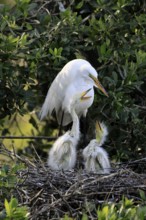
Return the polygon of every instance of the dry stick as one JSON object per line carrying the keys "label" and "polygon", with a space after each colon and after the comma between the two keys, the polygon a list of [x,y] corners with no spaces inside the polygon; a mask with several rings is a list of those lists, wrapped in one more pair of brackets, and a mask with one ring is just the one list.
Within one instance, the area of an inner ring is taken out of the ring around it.
{"label": "dry stick", "polygon": [[110,196],[110,195],[113,191],[114,190],[115,190],[117,182],[115,182],[112,186],[110,190],[106,195],[106,200],[108,200]]}
{"label": "dry stick", "polygon": [[[22,189],[21,188],[21,187],[17,188],[16,189],[20,197],[22,202],[21,201],[22,205],[29,205],[29,203],[30,197],[28,195],[26,190]],[[25,196],[25,203],[23,202],[24,198],[23,196],[22,198],[22,194],[26,195]]]}
{"label": "dry stick", "polygon": [[[74,209],[69,205],[64,197],[66,196],[63,196],[57,188],[52,184],[51,183],[52,186],[59,195],[64,202],[68,207],[71,215],[72,217],[72,211],[74,211]],[[68,197],[67,198],[68,200]]]}
{"label": "dry stick", "polygon": [[[92,184],[97,183],[97,181],[107,179],[113,177],[120,174],[117,172],[117,173],[111,174],[107,176],[105,176],[97,177],[95,180],[95,177],[92,181],[88,181],[86,184],[86,181],[90,179],[89,178],[87,179],[87,178],[74,183],[74,184],[70,186],[70,188],[66,191],[65,196],[69,196],[68,195],[73,193],[74,195],[76,191],[77,192],[82,192],[80,191],[86,188]],[[79,186],[80,185],[82,186]]]}
{"label": "dry stick", "polygon": [[45,139],[49,141],[57,140],[56,139],[56,137],[52,137],[42,136],[0,136],[0,139],[34,139],[39,140],[44,139],[45,141]]}
{"label": "dry stick", "polygon": [[[1,144],[1,146],[2,147],[0,151],[0,154],[6,155],[5,156],[9,156],[9,158],[11,158],[11,160],[14,160],[14,157],[12,156],[12,153],[10,151],[8,151],[8,149],[5,148],[6,147]],[[4,149],[3,149],[4,148]]]}
{"label": "dry stick", "polygon": [[28,165],[28,164],[34,167],[36,167],[33,163],[26,158],[22,158],[18,155],[16,154],[14,146],[13,147],[13,151],[12,155],[13,155],[18,159]]}
{"label": "dry stick", "polygon": [[[27,168],[27,172],[23,181],[23,182],[20,182],[22,183],[18,185],[18,187],[23,186],[24,183],[25,183],[29,176],[28,171],[28,166]],[[20,179],[22,179],[20,175],[19,174]]]}
{"label": "dry stick", "polygon": [[31,197],[30,204],[36,199],[37,199],[44,190],[43,187],[32,199]]}
{"label": "dry stick", "polygon": [[[93,219],[93,216],[92,216],[90,208],[86,197],[85,199],[85,203],[88,214],[89,212],[90,219]],[[95,205],[94,204],[94,206],[95,206]]]}
{"label": "dry stick", "polygon": [[36,167],[32,162],[27,159],[21,157],[17,154],[16,153],[14,147],[13,148],[13,152],[9,150],[2,144],[1,144],[3,148],[2,150],[3,150],[6,155],[10,155],[8,156],[14,160],[13,156],[14,157],[16,158],[27,165],[29,164],[30,165],[33,167]]}
{"label": "dry stick", "polygon": [[[91,181],[87,183],[86,184],[84,180],[83,179],[80,183],[85,185],[81,185],[78,189],[79,192],[82,192],[80,191],[84,189],[88,187],[86,186],[90,186],[92,184],[97,183],[97,181],[106,179],[119,175],[119,173],[118,171],[117,173],[111,174],[107,176],[98,177],[92,181]],[[122,170],[120,173],[121,174],[125,172],[125,170]],[[114,187],[113,187],[109,193],[111,193]],[[128,188],[130,188],[129,186]]]}
{"label": "dry stick", "polygon": [[[67,203],[66,198],[67,200],[74,194],[76,193],[74,192],[69,193],[71,194],[64,195],[63,198],[61,194],[60,196],[62,197],[58,199],[48,206],[48,203],[46,206],[45,204],[43,208],[40,209],[42,210],[39,210],[39,214],[41,214],[47,211],[49,207],[50,208],[55,208],[56,205],[61,203],[62,199],[65,203]],[[49,185],[52,186],[54,188],[55,188],[56,191],[56,187],[51,184]],[[71,206],[69,205],[68,205],[69,207]]]}
{"label": "dry stick", "polygon": [[21,201],[20,203],[22,204],[23,202],[23,198],[21,193],[20,192],[16,186],[16,190],[18,194]]}
{"label": "dry stick", "polygon": [[70,188],[66,191],[65,196],[71,195],[76,192],[77,186],[79,186],[80,183],[79,182],[75,182],[74,184],[70,186]]}
{"label": "dry stick", "polygon": [[32,147],[35,153],[39,160],[42,167],[43,167],[44,171],[48,171],[47,170],[45,167],[43,162],[37,152],[33,144],[31,144]]}
{"label": "dry stick", "polygon": [[[55,207],[57,204],[61,204],[62,200],[62,198],[59,198],[59,199],[53,202],[53,203],[49,205],[47,204],[43,206],[45,207],[41,208],[41,211],[40,209],[38,214],[41,214],[45,212],[49,209],[52,208],[57,208]],[[64,197],[65,197],[65,196],[64,195]]]}
{"label": "dry stick", "polygon": [[80,182],[85,184],[84,185],[79,187],[78,190],[80,189],[84,189],[86,187],[91,185],[92,184],[97,183],[97,181],[107,179],[113,177],[117,175],[119,175],[118,171],[117,173],[111,174],[107,176],[98,177],[92,181],[87,183],[84,183],[84,180],[83,180]]}
{"label": "dry stick", "polygon": [[126,165],[124,164],[130,165],[138,163],[142,161],[146,161],[146,157],[144,158],[143,158],[136,160],[127,162],[123,162],[122,163],[120,162],[115,164],[118,165]]}
{"label": "dry stick", "polygon": [[[110,190],[106,195],[106,200],[108,200],[110,196],[111,193],[114,193],[112,192],[117,190],[114,188],[117,188],[116,184],[118,183],[116,181],[115,184],[113,184]],[[122,171],[120,171],[120,174],[124,173],[126,171],[122,169]],[[119,172],[116,173],[119,174]]]}

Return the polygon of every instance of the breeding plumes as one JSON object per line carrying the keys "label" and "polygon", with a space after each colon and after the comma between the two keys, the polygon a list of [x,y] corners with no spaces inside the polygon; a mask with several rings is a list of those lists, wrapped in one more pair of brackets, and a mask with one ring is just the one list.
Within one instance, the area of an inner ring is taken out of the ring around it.
{"label": "breeding plumes", "polygon": [[76,147],[78,143],[80,135],[79,124],[79,119],[76,112],[76,106],[78,103],[79,102],[85,102],[86,100],[91,98],[90,96],[86,96],[86,94],[90,92],[90,89],[87,90],[87,91],[80,93],[77,92],[74,96],[71,96],[69,105],[67,110],[69,111],[72,117],[73,123],[71,130],[67,132],[56,140],[49,152],[48,163],[49,166],[54,170],[61,170],[61,169],[65,170],[69,170],[73,168],[74,168],[76,160]]}
{"label": "breeding plumes", "polygon": [[71,113],[69,112],[68,107],[72,96],[73,97],[74,96],[76,92],[81,93],[86,90],[90,89],[89,96],[91,96],[91,98],[86,100],[85,102],[79,101],[76,105],[76,112],[79,118],[81,115],[85,116],[89,107],[92,105],[94,97],[94,86],[101,90],[107,97],[109,95],[108,94],[100,83],[98,79],[98,75],[96,71],[91,65],[88,61],[81,59],[76,59],[67,63],[63,68],[58,74],[51,85],[49,89],[45,100],[40,113],[40,118],[43,119],[49,112],[49,117],[52,113],[54,109],[55,110],[58,122],[58,123],[63,125],[64,126],[68,124],[72,121]]}
{"label": "breeding plumes", "polygon": [[96,139],[91,140],[87,147],[83,150],[83,154],[84,160],[85,169],[89,172],[95,172],[99,174],[106,174],[110,173],[110,164],[108,156],[108,153],[104,150],[102,146],[106,140],[107,135],[108,133],[107,128],[104,123],[102,123],[96,122],[96,131],[95,129],[96,135]]}

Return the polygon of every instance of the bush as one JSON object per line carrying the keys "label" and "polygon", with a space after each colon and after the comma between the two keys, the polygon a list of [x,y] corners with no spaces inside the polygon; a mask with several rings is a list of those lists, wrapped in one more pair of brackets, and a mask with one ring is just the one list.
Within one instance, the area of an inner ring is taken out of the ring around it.
{"label": "bush", "polygon": [[118,219],[125,220],[123,219],[129,220],[133,219],[134,220],[144,220],[146,216],[145,214],[146,208],[146,207],[142,206],[144,207],[135,206],[133,202],[133,201],[123,197],[123,201],[122,199],[118,204],[113,203],[113,204],[104,205],[102,208],[97,211],[98,218],[99,220],[103,220],[106,219],[106,220],[110,219],[114,220]]}
{"label": "bush", "polygon": [[6,164],[1,167],[0,172],[0,191],[1,195],[0,208],[0,219],[5,220],[10,220],[14,219],[21,220],[27,220],[28,218],[29,213],[28,211],[28,207],[19,204],[18,201],[14,196],[17,186],[18,183],[22,182],[20,178],[18,178],[17,173],[19,170],[23,168],[24,170],[24,165],[19,163],[18,164],[6,165]]}
{"label": "bush", "polygon": [[6,220],[10,220],[15,219],[20,220],[24,219],[22,220],[28,220],[28,208],[26,206],[18,207],[18,202],[16,198],[11,198],[10,202],[6,201],[8,200],[6,198],[4,204],[5,205],[5,209],[1,212],[0,213],[0,219]]}

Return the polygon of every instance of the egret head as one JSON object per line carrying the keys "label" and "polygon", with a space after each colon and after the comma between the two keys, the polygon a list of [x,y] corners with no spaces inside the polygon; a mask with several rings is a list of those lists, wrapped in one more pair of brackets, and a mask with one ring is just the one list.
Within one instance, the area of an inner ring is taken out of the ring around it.
{"label": "egret head", "polygon": [[91,84],[96,87],[100,90],[108,97],[108,94],[98,79],[98,74],[96,70],[92,67],[90,63],[86,61],[86,63],[80,67],[80,72],[82,75],[83,77],[83,74],[85,78],[89,81],[90,81]]}
{"label": "egret head", "polygon": [[103,123],[96,121],[96,127],[95,131],[96,135],[96,140],[99,145],[102,146],[102,145],[105,141],[108,134],[108,132],[107,128],[104,123]]}
{"label": "egret head", "polygon": [[93,75],[90,73],[89,72],[89,77],[93,80],[94,84],[94,86],[98,88],[100,90],[108,97],[108,94],[98,79],[99,78],[97,78]]}

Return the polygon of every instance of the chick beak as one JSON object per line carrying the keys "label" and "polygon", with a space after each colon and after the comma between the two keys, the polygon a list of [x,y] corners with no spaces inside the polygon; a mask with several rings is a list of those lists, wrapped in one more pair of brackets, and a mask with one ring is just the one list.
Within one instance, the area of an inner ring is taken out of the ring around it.
{"label": "chick beak", "polygon": [[96,122],[96,132],[98,132],[102,130],[100,123],[97,121]]}
{"label": "chick beak", "polygon": [[96,121],[96,124],[95,129],[96,127],[95,131],[96,137],[96,141],[99,143],[101,143],[101,141],[103,137],[103,130],[101,126],[100,122]]}
{"label": "chick beak", "polygon": [[87,90],[81,94],[81,100],[87,100],[91,98],[91,96],[86,96],[86,95],[91,89],[91,88]]}
{"label": "chick beak", "polygon": [[108,97],[108,94],[102,85],[96,77],[95,77],[91,74],[89,74],[90,78],[92,78],[92,79],[97,87]]}

